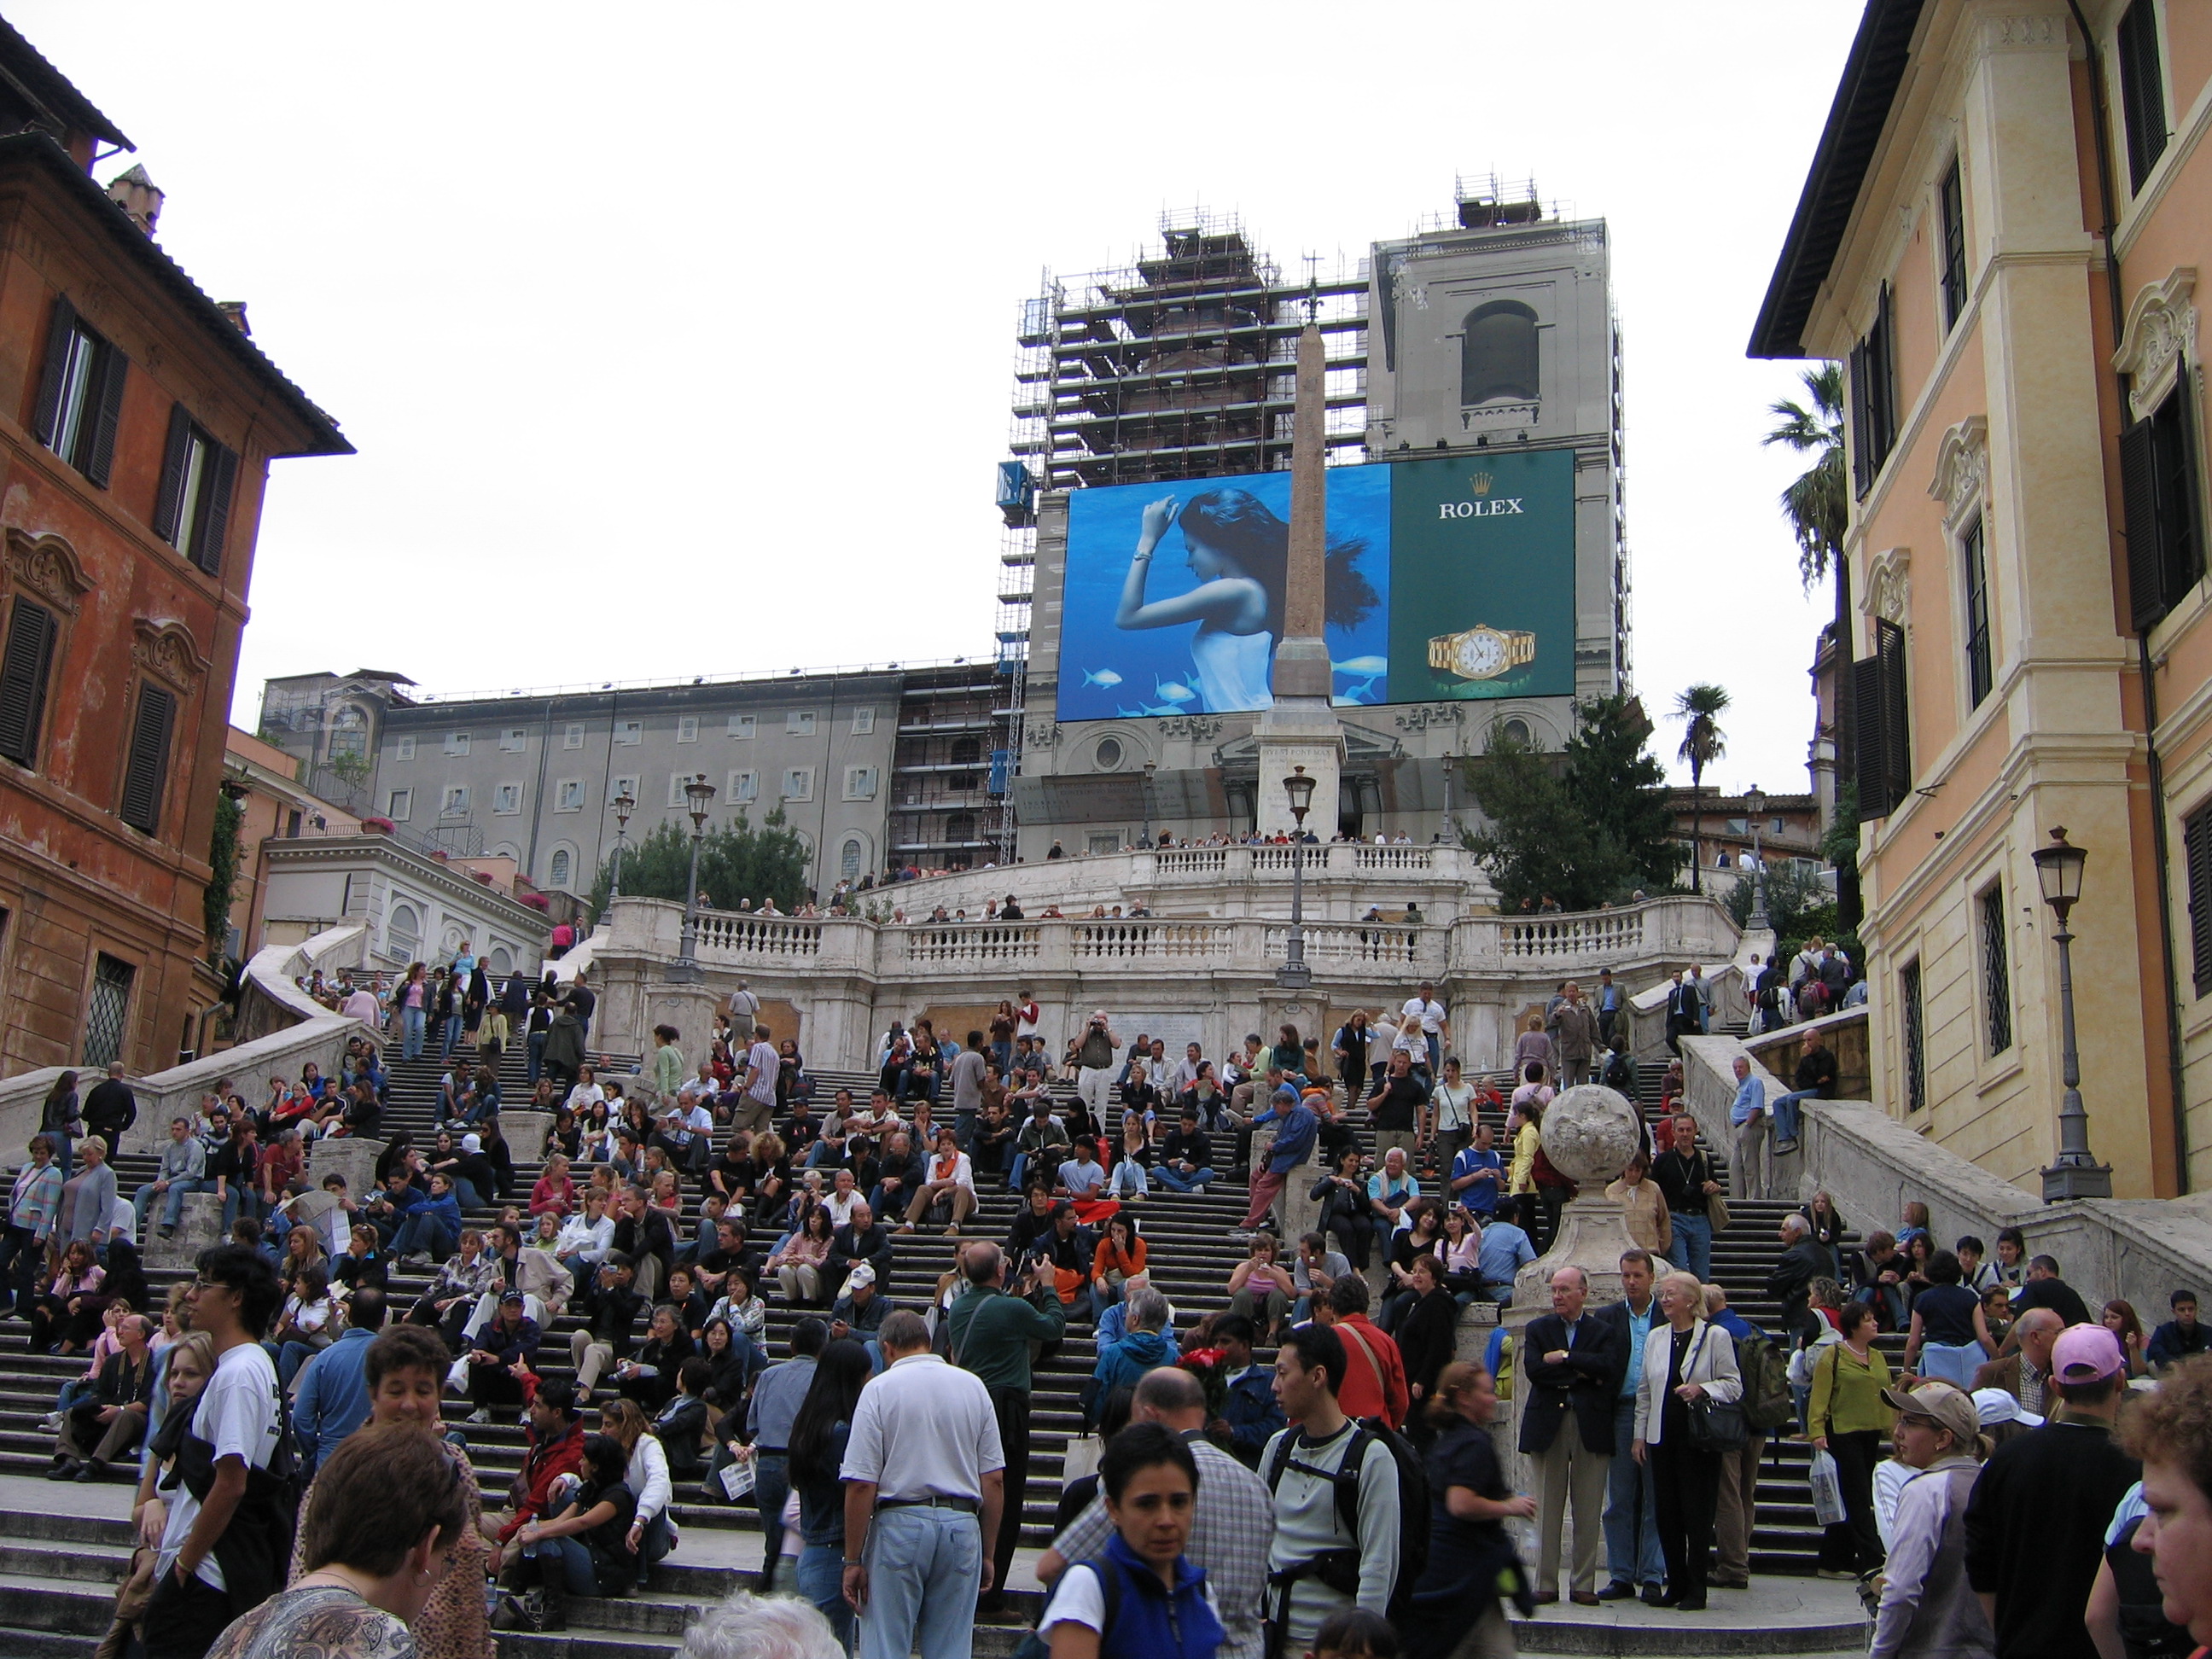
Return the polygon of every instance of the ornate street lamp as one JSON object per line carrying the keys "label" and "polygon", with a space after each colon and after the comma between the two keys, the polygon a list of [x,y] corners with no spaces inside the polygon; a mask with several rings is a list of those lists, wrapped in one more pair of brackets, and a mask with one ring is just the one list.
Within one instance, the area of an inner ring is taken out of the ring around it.
{"label": "ornate street lamp", "polygon": [[611,803],[617,822],[617,839],[613,856],[611,878],[610,902],[620,896],[620,875],[623,855],[626,843],[626,825],[635,811],[636,800],[625,788]]}
{"label": "ornate street lamp", "polygon": [[700,773],[683,786],[694,829],[678,962],[671,968],[669,976],[672,981],[696,982],[703,975],[696,960],[698,915],[698,864],[704,829],[716,791]]}
{"label": "ornate street lamp", "polygon": [[2069,843],[2063,826],[2051,830],[2051,843],[2033,854],[2043,899],[2057,914],[2058,927],[2055,938],[2058,952],[2063,1095],[2059,1116],[2060,1145],[2055,1163],[2043,1170],[2043,1193],[2046,1203],[2083,1198],[2111,1198],[2112,1191],[2111,1167],[2097,1164],[2089,1146],[2087,1115],[2079,1089],[2080,1076],[2070,962],[2069,912],[2081,896],[2086,850]]}
{"label": "ornate street lamp", "polygon": [[1311,972],[1305,960],[1303,929],[1303,869],[1304,825],[1317,781],[1307,775],[1304,766],[1296,766],[1292,775],[1282,781],[1296,824],[1293,839],[1293,896],[1290,930],[1286,942],[1286,959],[1276,975],[1278,985],[1285,990],[1302,991],[1311,986]]}
{"label": "ornate street lamp", "polygon": [[1157,770],[1157,762],[1147,761],[1143,767],[1143,799],[1141,808],[1143,821],[1138,845],[1139,848],[1147,848],[1151,846],[1150,826],[1150,812],[1152,802],[1153,784]]}
{"label": "ornate street lamp", "polygon": [[1753,906],[1747,926],[1753,931],[1771,929],[1771,923],[1768,912],[1764,876],[1761,836],[1761,823],[1767,806],[1767,799],[1754,783],[1744,793],[1753,842],[1753,855],[1754,885]]}

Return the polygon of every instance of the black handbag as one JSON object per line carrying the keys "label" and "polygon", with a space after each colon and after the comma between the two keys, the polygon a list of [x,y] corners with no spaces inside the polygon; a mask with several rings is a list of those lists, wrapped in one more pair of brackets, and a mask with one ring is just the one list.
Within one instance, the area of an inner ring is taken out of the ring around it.
{"label": "black handbag", "polygon": [[[1706,1451],[1717,1454],[1741,1449],[1748,1443],[1748,1427],[1740,1403],[1734,1401],[1720,1402],[1705,1395],[1689,1403],[1687,1420],[1692,1443]],[[1693,1369],[1697,1352],[1701,1350],[1713,1327],[1709,1323],[1684,1370]]]}

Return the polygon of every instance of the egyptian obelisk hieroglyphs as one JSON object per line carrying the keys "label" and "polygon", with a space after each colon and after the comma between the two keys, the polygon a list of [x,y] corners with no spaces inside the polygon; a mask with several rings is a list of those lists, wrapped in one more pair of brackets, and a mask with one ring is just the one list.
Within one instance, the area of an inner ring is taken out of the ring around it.
{"label": "egyptian obelisk hieroglyphs", "polygon": [[1255,732],[1260,749],[1256,822],[1263,835],[1291,831],[1295,826],[1282,781],[1300,765],[1316,781],[1306,827],[1325,842],[1337,831],[1339,792],[1345,747],[1342,726],[1331,702],[1333,679],[1324,629],[1327,542],[1324,443],[1325,353],[1321,331],[1310,321],[1298,337],[1293,422],[1291,507],[1283,635],[1274,653],[1272,680],[1273,706],[1261,715]]}

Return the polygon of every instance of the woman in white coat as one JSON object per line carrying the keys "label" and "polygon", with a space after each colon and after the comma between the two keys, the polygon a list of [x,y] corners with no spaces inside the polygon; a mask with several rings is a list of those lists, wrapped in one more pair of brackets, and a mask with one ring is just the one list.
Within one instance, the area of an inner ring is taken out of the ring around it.
{"label": "woman in white coat", "polygon": [[1727,1332],[1703,1319],[1703,1286],[1694,1275],[1677,1271],[1661,1279],[1656,1294],[1666,1327],[1655,1326],[1646,1342],[1638,1392],[1632,1455],[1652,1467],[1656,1523],[1667,1572],[1667,1589],[1659,1605],[1695,1612],[1706,1607],[1708,1560],[1713,1543],[1721,1458],[1692,1439],[1690,1420],[1692,1403],[1701,1398],[1725,1403],[1740,1400],[1741,1386],[1734,1341]]}

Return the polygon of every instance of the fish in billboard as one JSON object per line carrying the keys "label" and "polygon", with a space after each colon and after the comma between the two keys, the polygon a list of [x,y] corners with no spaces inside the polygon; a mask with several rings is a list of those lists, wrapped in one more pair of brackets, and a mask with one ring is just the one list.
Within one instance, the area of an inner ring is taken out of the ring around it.
{"label": "fish in billboard", "polygon": [[1109,668],[1101,670],[1086,672],[1084,678],[1084,685],[1109,688],[1120,684],[1122,681],[1122,676]]}
{"label": "fish in billboard", "polygon": [[1333,701],[1357,703],[1374,701],[1376,681],[1388,673],[1389,665],[1387,656],[1369,654],[1331,663],[1334,674],[1360,682],[1337,696]]}

